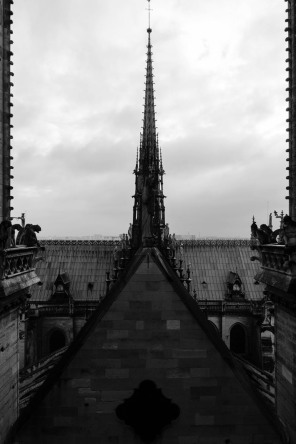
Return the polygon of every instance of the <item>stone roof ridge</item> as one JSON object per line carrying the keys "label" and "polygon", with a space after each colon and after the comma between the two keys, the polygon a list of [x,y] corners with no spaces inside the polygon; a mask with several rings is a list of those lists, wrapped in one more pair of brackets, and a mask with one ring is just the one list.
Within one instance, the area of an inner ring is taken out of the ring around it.
{"label": "stone roof ridge", "polygon": [[[250,239],[230,238],[223,238],[211,239],[201,238],[199,239],[190,240],[186,239],[178,239],[178,244],[182,243],[184,247],[185,246],[199,247],[203,246],[216,247],[231,247],[240,246],[247,247],[251,245]],[[121,240],[89,240],[71,239],[73,240],[65,239],[41,239],[39,243],[43,246],[49,245],[58,246],[71,246],[80,245],[89,246],[93,245],[98,246],[116,246],[121,244]]]}
{"label": "stone roof ridge", "polygon": [[178,244],[182,243],[184,247],[188,246],[189,247],[247,247],[251,246],[251,242],[250,239],[228,238],[206,239],[201,239],[203,238],[199,239],[195,239],[193,240],[187,239],[181,240],[183,239],[178,239]]}
{"label": "stone roof ridge", "polygon": [[52,246],[50,245],[57,246],[74,246],[76,245],[81,246],[79,245],[88,246],[115,246],[120,245],[121,241],[119,240],[82,240],[76,239],[78,240],[58,239],[41,239],[40,242],[41,246]]}

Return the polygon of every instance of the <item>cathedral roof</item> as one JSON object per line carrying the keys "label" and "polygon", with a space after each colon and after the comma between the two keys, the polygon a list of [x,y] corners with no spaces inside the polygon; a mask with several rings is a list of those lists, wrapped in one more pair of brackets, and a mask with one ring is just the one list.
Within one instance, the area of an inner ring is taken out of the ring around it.
{"label": "cathedral roof", "polygon": [[204,442],[258,442],[281,443],[280,434],[275,418],[254,390],[243,368],[232,356],[229,350],[176,276],[166,259],[157,248],[144,248],[136,253],[132,261],[70,346],[22,415],[18,423],[19,434],[22,444],[40,442],[49,443],[51,439],[73,442],[71,438],[107,443],[111,435],[114,443],[137,442],[133,421],[144,408],[143,427],[149,430],[153,427],[154,409],[150,394],[142,391],[143,382],[155,388],[156,398],[169,405],[174,412],[168,426],[162,429],[161,418],[157,418],[157,423],[161,430],[163,443],[195,442],[198,436],[208,437]]}
{"label": "cathedral roof", "polygon": [[[59,273],[67,273],[71,284],[71,293],[75,301],[97,301],[106,295],[106,271],[113,269],[113,251],[118,242],[114,241],[41,241],[46,248],[44,260],[37,263],[37,273],[43,283],[43,286],[36,286],[31,289],[32,296],[31,301],[45,302],[49,300],[54,290],[54,283]],[[263,299],[263,285],[254,282],[254,277],[260,270],[260,265],[258,261],[251,261],[250,257],[254,255],[248,240],[219,239],[211,240],[199,240],[191,241],[182,241],[183,247],[183,267],[190,265],[192,282],[191,289],[196,291],[197,299],[204,301],[223,301],[227,290],[227,282],[230,272],[237,273],[242,281],[244,288],[245,298],[254,301]],[[176,252],[177,258],[181,257],[180,244]]]}

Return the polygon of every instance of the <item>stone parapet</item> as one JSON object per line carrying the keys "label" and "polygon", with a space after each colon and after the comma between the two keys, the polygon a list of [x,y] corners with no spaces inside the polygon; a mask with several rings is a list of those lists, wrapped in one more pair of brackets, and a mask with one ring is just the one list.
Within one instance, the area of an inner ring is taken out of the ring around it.
{"label": "stone parapet", "polygon": [[286,247],[285,245],[271,244],[257,246],[256,248],[259,253],[259,258],[261,262],[261,270],[255,277],[256,280],[267,285],[269,290],[273,293],[275,292],[279,294],[284,293],[291,296],[296,289],[296,247]]}
{"label": "stone parapet", "polygon": [[37,256],[39,249],[38,247],[29,247],[21,246],[18,248],[13,248],[0,251],[0,305],[2,298],[6,298],[20,292],[26,291],[30,286],[39,282],[41,282],[35,271],[35,266],[36,262],[39,258]]}

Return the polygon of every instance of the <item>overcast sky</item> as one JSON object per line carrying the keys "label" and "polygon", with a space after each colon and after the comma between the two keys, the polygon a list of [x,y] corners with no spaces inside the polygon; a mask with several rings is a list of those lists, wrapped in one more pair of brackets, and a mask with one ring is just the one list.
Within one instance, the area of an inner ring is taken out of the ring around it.
{"label": "overcast sky", "polygon": [[[152,14],[151,20],[156,99],[157,123],[165,171],[166,216],[171,232],[201,236],[236,237],[249,237],[251,219],[254,213],[258,224],[266,223],[268,211],[287,211],[286,190],[286,129],[285,14],[286,4],[281,0],[151,0]],[[147,0],[50,0],[27,0],[13,4],[14,118],[14,216],[26,212],[27,222],[42,225],[42,236],[77,236],[97,234],[114,235],[127,231],[132,215],[134,184],[133,170],[142,122],[147,35]]]}

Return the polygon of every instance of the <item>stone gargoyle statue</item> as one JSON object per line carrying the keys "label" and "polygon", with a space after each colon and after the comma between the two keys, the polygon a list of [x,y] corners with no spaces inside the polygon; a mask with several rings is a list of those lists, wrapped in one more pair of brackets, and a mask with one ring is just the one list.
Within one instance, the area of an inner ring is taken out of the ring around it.
{"label": "stone gargoyle statue", "polygon": [[286,246],[296,246],[296,223],[289,215],[285,215],[283,219],[282,234],[282,238]]}
{"label": "stone gargoyle statue", "polygon": [[277,237],[279,234],[280,230],[276,230],[273,232],[270,227],[269,227],[265,224],[261,224],[259,229],[255,221],[254,220],[251,226],[251,231],[254,238],[258,239],[259,243],[261,244],[265,244],[276,243],[277,241]]}
{"label": "stone gargoyle statue", "polygon": [[2,249],[8,248],[9,241],[11,236],[11,225],[12,227],[11,221],[7,220],[5,220],[0,223],[0,249],[4,250]]}
{"label": "stone gargoyle statue", "polygon": [[36,233],[38,233],[41,231],[41,227],[39,225],[27,224],[23,230],[18,233],[16,244],[19,245],[24,245],[28,247],[36,246],[40,247],[40,244],[37,239]]}

